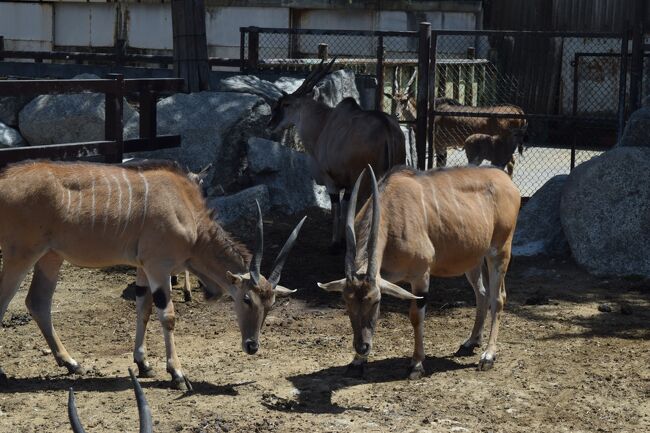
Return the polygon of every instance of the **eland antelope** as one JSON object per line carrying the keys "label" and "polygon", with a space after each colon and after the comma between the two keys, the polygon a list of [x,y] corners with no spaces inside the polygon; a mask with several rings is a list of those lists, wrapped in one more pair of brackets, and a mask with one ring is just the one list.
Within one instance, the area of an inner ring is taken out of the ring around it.
{"label": "eland antelope", "polygon": [[[284,93],[273,105],[271,118],[267,127],[276,132],[295,125],[299,135],[311,160],[310,170],[317,183],[326,186],[332,203],[333,228],[332,245],[334,250],[342,246],[343,232],[343,221],[349,201],[349,191],[362,170],[369,164],[378,173],[382,174],[394,166],[404,164],[406,160],[405,140],[399,124],[395,118],[380,111],[363,110],[353,98],[346,98],[333,108],[313,99],[312,89],[332,69],[335,58],[325,67],[322,62],[305,80],[300,87],[291,94]],[[339,197],[342,190],[344,194],[342,201]],[[363,196],[367,189],[364,184]]]}
{"label": "eland antelope", "polygon": [[[132,370],[128,368],[129,374],[134,387],[135,396],[138,409],[139,423],[139,433],[152,433],[152,421],[151,410],[147,402],[143,391]],[[73,389],[70,387],[68,401],[68,415],[73,433],[86,433],[79,419]]]}
{"label": "eland antelope", "polygon": [[[415,343],[409,378],[419,378],[424,372],[423,363],[425,356],[423,339],[425,311],[430,276],[447,277],[465,274],[475,292],[477,308],[475,322],[470,336],[460,347],[458,355],[469,355],[481,345],[483,324],[489,307],[491,314],[491,326],[488,344],[479,361],[478,368],[482,370],[491,368],[496,358],[496,347],[500,317],[506,298],[504,280],[511,253],[511,242],[520,205],[520,193],[504,171],[493,168],[463,167],[422,172],[400,166],[385,175],[379,189],[371,168],[372,195],[355,218],[356,197],[361,178],[355,184],[346,223],[347,252],[345,262],[345,278],[318,286],[326,290],[342,292],[353,330],[353,345],[357,355],[349,368],[349,374],[360,375],[372,347],[372,341],[382,295],[389,295],[411,301],[409,316],[414,329]],[[394,284],[403,280],[410,284],[412,293]]]}
{"label": "eland antelope", "polygon": [[467,164],[479,166],[484,160],[488,160],[493,165],[507,171],[508,175],[512,178],[515,164],[515,151],[518,150],[520,155],[523,155],[523,144],[525,132],[521,129],[512,129],[505,136],[501,135],[474,134],[469,136],[465,141],[464,148],[468,162]]}
{"label": "eland antelope", "polygon": [[27,308],[42,332],[58,365],[65,366],[71,374],[84,372],[81,365],[70,356],[56,334],[51,319],[52,298],[63,259],[81,267],[105,267],[115,265],[130,265],[143,269],[150,289],[142,287],[136,290],[137,315],[134,360],[142,377],[153,375],[146,358],[144,337],[153,302],[156,307],[165,339],[167,368],[174,386],[183,389],[189,384],[183,374],[174,343],[175,312],[171,297],[170,275],[186,269],[199,277],[208,292],[218,296],[226,291],[234,300],[234,308],[241,333],[243,350],[250,355],[257,351],[261,326],[276,297],[293,292],[278,284],[282,267],[304,221],[298,224],[277,257],[273,270],[268,279],[260,275],[263,242],[261,213],[258,205],[257,244],[253,256],[214,220],[196,184],[174,165],[155,163],[126,167],[86,163],[42,162],[17,163],[0,171],[0,243],[3,253],[3,265],[0,277],[0,320],[29,270],[35,270],[26,299]]}

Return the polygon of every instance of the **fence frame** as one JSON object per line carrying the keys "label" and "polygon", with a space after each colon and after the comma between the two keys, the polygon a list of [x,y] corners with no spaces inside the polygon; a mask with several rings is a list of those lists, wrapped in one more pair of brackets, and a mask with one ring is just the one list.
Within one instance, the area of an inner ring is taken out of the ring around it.
{"label": "fence frame", "polygon": [[[180,146],[181,140],[180,135],[168,135],[158,136],[156,130],[156,108],[157,94],[165,92],[177,92],[183,90],[185,80],[174,78],[150,79],[124,79],[121,74],[109,74],[109,79],[74,80],[0,80],[0,96],[80,93],[86,91],[105,94],[105,140],[101,141],[28,146],[0,149],[0,166],[27,159],[37,159],[41,158],[61,160],[75,160],[85,158],[100,158],[109,163],[122,163],[123,153],[130,153],[155,150]],[[123,140],[122,116],[124,95],[139,94],[140,108],[140,138]]]}

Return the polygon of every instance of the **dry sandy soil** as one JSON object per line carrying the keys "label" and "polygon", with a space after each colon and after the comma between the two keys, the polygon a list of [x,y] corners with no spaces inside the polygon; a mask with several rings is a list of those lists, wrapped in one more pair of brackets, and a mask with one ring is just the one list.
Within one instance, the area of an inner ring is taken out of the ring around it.
{"label": "dry sandy soil", "polygon": [[[596,279],[578,269],[573,263],[534,258],[513,260],[507,279],[509,299],[499,338],[499,358],[492,371],[476,372],[477,357],[457,358],[452,355],[468,334],[473,321],[473,293],[464,278],[432,280],[426,325],[426,378],[414,382],[405,379],[412,349],[412,333],[405,302],[384,299],[373,352],[364,380],[344,378],[345,365],[351,360],[351,329],[338,296],[321,292],[314,283],[342,277],[344,257],[326,255],[329,217],[313,212],[283,273],[283,284],[300,290],[291,300],[282,301],[270,315],[262,335],[260,353],[249,357],[240,350],[240,338],[229,301],[206,304],[197,290],[194,301],[184,304],[180,290],[173,295],[178,315],[177,345],[184,367],[196,390],[190,395],[171,389],[164,365],[164,349],[160,326],[154,321],[148,331],[149,358],[159,375],[154,379],[141,379],[158,432],[555,432],[650,432],[650,283],[636,279]],[[56,365],[36,325],[30,320],[23,303],[29,278],[12,303],[0,329],[0,363],[10,377],[8,386],[0,389],[0,432],[70,432],[66,412],[67,388],[74,387],[82,421],[90,432],[137,431],[137,411],[127,371],[131,364],[135,316],[133,293],[134,272],[130,269],[88,270],[65,266],[55,298],[54,323],[70,353],[90,371],[83,377],[69,376]],[[298,218],[270,218],[266,221],[268,266]],[[250,223],[232,229],[249,244]],[[613,312],[600,312],[597,306],[608,302]]]}

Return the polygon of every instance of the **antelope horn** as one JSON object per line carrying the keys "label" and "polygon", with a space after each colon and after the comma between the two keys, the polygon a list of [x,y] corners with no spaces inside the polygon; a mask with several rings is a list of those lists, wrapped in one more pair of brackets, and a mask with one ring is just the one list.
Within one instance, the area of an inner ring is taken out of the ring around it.
{"label": "antelope horn", "polygon": [[73,388],[69,388],[68,407],[68,415],[71,426],[74,433],[86,433],[79,420],[77,411],[75,398],[74,395]]}
{"label": "antelope horn", "polygon": [[139,422],[139,433],[152,433],[152,420],[151,411],[149,406],[147,402],[142,389],[138,381],[131,368],[128,369],[134,387],[134,391],[138,408]]}
{"label": "antelope horn", "polygon": [[377,276],[379,270],[376,255],[376,251],[378,236],[380,217],[379,200],[379,196],[377,182],[374,172],[370,164],[368,167],[370,172],[372,187],[372,196],[373,204],[372,223],[367,244],[367,251],[368,261],[367,274],[371,282],[374,282]]}
{"label": "antelope horn", "polygon": [[366,171],[365,168],[358,177],[351,194],[346,217],[346,246],[345,269],[345,274],[347,279],[351,279],[356,271],[355,265],[356,261],[356,245],[355,228],[354,226],[355,222],[357,198],[361,181]]}
{"label": "antelope horn", "polygon": [[[133,383],[138,408],[139,422],[139,433],[152,433],[152,420],[150,407],[149,407],[141,387],[131,368],[128,368],[129,374]],[[68,414],[72,429],[74,433],[86,433],[79,420],[73,388],[70,388],[68,402]]]}
{"label": "antelope horn", "polygon": [[417,69],[415,69],[412,75],[407,83],[405,87],[405,91],[408,91],[415,80],[417,76]]}
{"label": "antelope horn", "polygon": [[257,233],[256,238],[256,244],[253,258],[250,264],[249,272],[254,284],[258,285],[259,283],[261,264],[263,253],[263,227],[262,214],[259,202],[255,200],[258,212],[258,218],[256,230]]}
{"label": "antelope horn", "polygon": [[287,258],[296,240],[304,222],[308,216],[302,217],[302,219],[294,229],[281,250],[276,259],[274,264],[273,269],[268,280],[274,289],[279,282],[281,274],[282,269]]}
{"label": "antelope horn", "polygon": [[398,65],[394,70],[393,78],[393,88],[392,90],[394,95],[398,90],[399,86],[399,81],[398,81],[401,69]]}
{"label": "antelope horn", "polygon": [[331,61],[327,66],[323,66],[325,59],[322,59],[318,65],[307,77],[298,89],[292,93],[295,95],[302,95],[310,91],[323,77],[329,73],[337,57],[333,57]]}

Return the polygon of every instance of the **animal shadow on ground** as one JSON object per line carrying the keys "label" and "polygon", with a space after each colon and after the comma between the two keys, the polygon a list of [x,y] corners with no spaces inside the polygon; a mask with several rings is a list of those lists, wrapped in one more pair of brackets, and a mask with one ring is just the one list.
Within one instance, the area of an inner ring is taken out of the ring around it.
{"label": "animal shadow on ground", "polygon": [[[79,377],[73,377],[64,375],[47,378],[10,378],[7,384],[0,388],[0,394],[9,393],[29,393],[45,391],[66,391],[72,387],[78,392],[88,391],[99,392],[115,392],[133,389],[128,376],[115,378]],[[179,393],[179,399],[189,395],[217,395],[234,396],[238,395],[237,387],[245,385],[248,383],[238,383],[218,385],[203,381],[192,381],[193,391],[189,393]],[[163,380],[141,380],[140,383],[143,388],[155,388],[172,390],[170,382]]]}
{"label": "animal shadow on ground", "polygon": [[[411,358],[399,357],[368,362],[365,367],[363,379],[345,377],[346,366],[329,367],[315,372],[288,377],[288,379],[299,392],[296,400],[289,400],[269,394],[264,394],[262,404],[269,409],[281,411],[321,414],[327,413],[332,414],[342,413],[348,410],[369,411],[369,408],[356,406],[350,407],[344,407],[331,402],[333,393],[339,390],[357,385],[369,383],[384,383],[398,381],[406,381],[408,367]],[[461,364],[449,358],[429,358],[424,361],[425,377],[429,377],[435,373],[462,369],[475,368],[474,364]]]}

